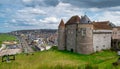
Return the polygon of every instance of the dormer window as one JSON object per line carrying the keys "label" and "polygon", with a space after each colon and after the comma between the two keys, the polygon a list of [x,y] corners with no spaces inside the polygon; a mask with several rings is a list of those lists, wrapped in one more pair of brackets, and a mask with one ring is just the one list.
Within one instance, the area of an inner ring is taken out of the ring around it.
{"label": "dormer window", "polygon": [[90,21],[87,22],[90,23]]}

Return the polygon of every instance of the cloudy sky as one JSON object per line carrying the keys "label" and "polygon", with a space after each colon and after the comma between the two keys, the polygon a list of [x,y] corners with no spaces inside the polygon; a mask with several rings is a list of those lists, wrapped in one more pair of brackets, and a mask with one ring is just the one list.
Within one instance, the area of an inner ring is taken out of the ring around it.
{"label": "cloudy sky", "polygon": [[91,20],[98,21],[104,21],[108,20],[112,22],[116,25],[120,25],[120,0],[0,0],[0,32],[7,32],[16,30],[29,29],[57,29],[59,23],[62,18],[65,22],[72,16],[75,15],[83,16],[85,13]]}

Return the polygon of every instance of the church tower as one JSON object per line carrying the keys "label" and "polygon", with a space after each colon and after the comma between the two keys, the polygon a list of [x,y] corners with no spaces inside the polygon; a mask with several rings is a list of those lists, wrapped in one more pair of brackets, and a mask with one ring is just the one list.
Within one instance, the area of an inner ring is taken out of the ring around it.
{"label": "church tower", "polygon": [[65,50],[65,25],[63,20],[62,19],[58,27],[58,49],[61,50]]}

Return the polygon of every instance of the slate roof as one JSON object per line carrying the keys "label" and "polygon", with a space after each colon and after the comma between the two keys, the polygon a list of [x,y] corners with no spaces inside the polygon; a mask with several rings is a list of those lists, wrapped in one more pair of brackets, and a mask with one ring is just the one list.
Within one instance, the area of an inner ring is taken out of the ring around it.
{"label": "slate roof", "polygon": [[75,24],[80,23],[80,18],[77,14],[76,16],[72,16],[67,22],[65,25]]}
{"label": "slate roof", "polygon": [[101,22],[93,22],[93,26],[95,30],[112,30],[112,28],[109,24],[109,21],[105,21]]}
{"label": "slate roof", "polygon": [[114,28],[115,27],[117,26],[111,22],[110,21],[109,25]]}
{"label": "slate roof", "polygon": [[81,23],[86,24],[91,23],[91,21],[88,17],[87,15],[83,15],[85,16],[81,16],[80,24]]}

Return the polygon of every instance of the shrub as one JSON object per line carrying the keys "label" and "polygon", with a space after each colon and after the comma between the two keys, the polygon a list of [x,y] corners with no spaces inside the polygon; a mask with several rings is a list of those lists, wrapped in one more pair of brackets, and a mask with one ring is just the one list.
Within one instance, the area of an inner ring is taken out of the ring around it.
{"label": "shrub", "polygon": [[53,47],[49,50],[57,50],[59,48],[56,46],[51,46]]}

